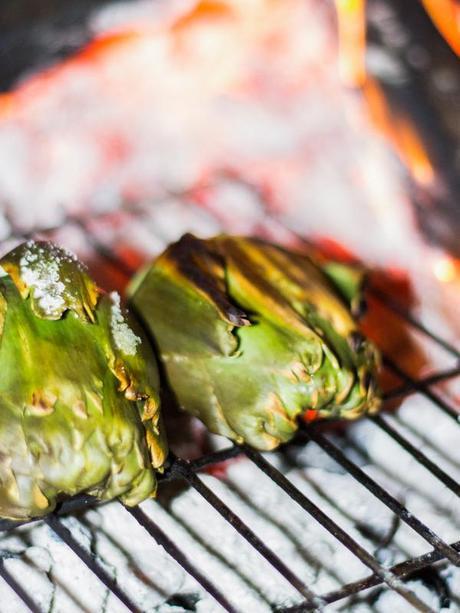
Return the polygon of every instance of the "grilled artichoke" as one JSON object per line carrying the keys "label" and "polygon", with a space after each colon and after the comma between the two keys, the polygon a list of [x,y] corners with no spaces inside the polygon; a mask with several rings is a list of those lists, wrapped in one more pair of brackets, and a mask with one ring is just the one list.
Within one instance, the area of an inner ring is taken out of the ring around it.
{"label": "grilled artichoke", "polygon": [[297,418],[302,415],[308,420],[315,418],[356,418],[365,413],[377,412],[380,402],[375,377],[379,357],[376,348],[358,332],[352,313],[361,303],[362,271],[337,263],[321,265],[309,257],[293,253],[260,240],[222,235],[208,240],[200,240],[191,235],[185,235],[135,278],[129,289],[131,304],[151,332],[157,344],[169,383],[181,406],[202,420],[211,431],[262,450],[269,450],[290,439],[298,428]]}
{"label": "grilled artichoke", "polygon": [[154,494],[156,489],[156,470],[161,470],[166,454],[166,445],[160,424],[157,366],[149,347],[128,324],[120,307],[118,294],[104,294],[73,255],[50,244],[31,242],[18,247],[0,260],[3,273],[0,285],[0,516],[17,519],[41,516],[53,510],[58,498],[84,492],[107,500],[117,496],[128,505],[133,505]]}

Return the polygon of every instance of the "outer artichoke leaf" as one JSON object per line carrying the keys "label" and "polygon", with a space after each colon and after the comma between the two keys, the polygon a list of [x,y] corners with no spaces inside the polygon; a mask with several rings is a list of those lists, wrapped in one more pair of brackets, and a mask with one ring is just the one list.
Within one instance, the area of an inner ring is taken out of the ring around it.
{"label": "outer artichoke leaf", "polygon": [[[334,368],[348,369],[348,386],[354,367],[360,363],[360,357],[368,344],[358,332],[356,324],[339,291],[311,257],[288,252],[277,246],[258,240],[223,236],[215,239],[223,245],[222,251],[226,256],[229,293],[232,298],[249,310],[255,310],[284,329],[289,326],[311,341],[308,353],[310,364],[310,372],[314,372],[322,362],[322,354],[327,346],[331,361],[336,357]],[[354,290],[358,292],[358,278],[362,283],[364,271],[349,267],[347,271],[351,290],[351,278],[355,281]],[[361,302],[361,293],[356,293],[351,300]],[[357,340],[362,346],[357,348]]]}
{"label": "outer artichoke leaf", "polygon": [[206,424],[210,431],[232,439],[240,443],[244,441],[230,425],[226,416],[226,407],[221,405],[220,401],[215,392],[215,383],[208,369],[208,360],[193,356],[181,356],[180,360],[168,360],[166,355],[164,362],[169,381],[179,382],[179,385],[173,387],[179,405],[193,415],[199,418]]}
{"label": "outer artichoke leaf", "polygon": [[237,260],[237,268],[240,274],[246,274],[249,280],[258,285],[265,281],[265,288],[269,285],[280,307],[279,309],[268,308],[265,300],[261,297],[257,307],[265,309],[264,316],[271,317],[279,316],[276,322],[284,326],[291,325],[291,317],[286,322],[286,313],[295,312],[302,321],[303,327],[297,329],[303,334],[310,323],[304,321],[312,307],[325,319],[329,320],[336,330],[344,336],[357,327],[341,297],[317,264],[307,256],[285,251],[281,248],[259,240],[231,237],[218,237],[217,241],[222,241],[228,261]]}
{"label": "outer artichoke leaf", "polygon": [[[198,358],[168,359],[164,362],[170,380],[174,382],[174,391],[181,406],[204,421],[212,432],[231,438],[240,444],[244,441],[259,449],[271,449],[290,439],[297,429],[296,417],[308,406],[314,406],[322,397],[316,387],[316,379],[309,375],[303,362],[305,354],[308,350],[308,341],[297,335],[279,329],[269,322],[255,321],[254,325],[238,329],[239,350],[237,355]],[[335,391],[335,381],[331,381],[327,393],[333,395]],[[327,389],[323,386],[321,394]]]}
{"label": "outer artichoke leaf", "polygon": [[[307,389],[312,380],[303,362],[305,353],[308,349],[308,341],[297,335],[281,330],[269,322],[258,320],[252,326],[237,330],[240,343],[238,356],[209,360],[206,365],[212,382],[215,395],[218,399],[227,421],[240,439],[259,449],[271,449],[290,439],[298,428],[295,419],[302,411],[304,404],[309,399]],[[285,404],[286,390],[297,387],[300,381],[305,384],[304,394],[290,397],[291,403]],[[314,396],[314,389],[312,385],[309,390]]]}
{"label": "outer artichoke leaf", "polygon": [[103,330],[108,332],[105,343],[108,365],[119,382],[119,391],[124,393],[127,399],[136,402],[146,433],[146,439],[151,457],[152,465],[156,468],[161,468],[167,456],[167,443],[161,420],[159,390],[160,385],[158,372],[152,348],[146,339],[142,330],[135,320],[122,308],[120,298],[116,292],[101,297],[97,312],[97,320]]}
{"label": "outer artichoke leaf", "polygon": [[362,294],[364,285],[366,281],[366,271],[363,267],[356,265],[351,265],[338,262],[327,262],[321,266],[325,274],[330,278],[349,305],[353,315],[359,316],[362,310],[363,304]]}
{"label": "outer artichoke leaf", "polygon": [[291,294],[290,280],[285,270],[280,270],[268,257],[269,248],[264,243],[247,239],[222,235],[209,242],[215,245],[225,262],[228,292],[230,297],[249,311],[262,315],[274,323],[309,337],[319,345],[320,340],[304,320],[301,315],[296,312],[290,300]]}
{"label": "outer artichoke leaf", "polygon": [[31,296],[31,308],[36,316],[45,319],[59,319],[65,311],[72,310],[82,319],[88,318],[92,321],[94,311],[99,295],[99,291],[95,283],[88,274],[83,264],[70,252],[47,242],[40,242],[30,241],[20,245],[0,260],[0,265],[13,280],[23,298]]}
{"label": "outer artichoke leaf", "polygon": [[1,342],[5,320],[7,309],[7,302],[5,298],[1,292],[0,293],[0,344],[2,343]]}
{"label": "outer artichoke leaf", "polygon": [[[237,350],[237,339],[234,334],[235,329],[250,323],[246,313],[235,305],[230,299],[226,290],[225,271],[224,264],[216,251],[206,241],[201,241],[190,235],[186,235],[169,247],[156,261],[155,266],[146,273],[142,272],[142,283],[136,277],[131,284],[128,293],[132,298],[132,305],[142,304],[143,308],[137,310],[137,314],[144,320],[148,327],[154,326],[161,329],[162,340],[161,347],[162,354],[176,354],[176,348],[180,346],[182,355],[200,354],[204,353],[230,355]],[[186,329],[178,328],[177,321],[186,322]]]}

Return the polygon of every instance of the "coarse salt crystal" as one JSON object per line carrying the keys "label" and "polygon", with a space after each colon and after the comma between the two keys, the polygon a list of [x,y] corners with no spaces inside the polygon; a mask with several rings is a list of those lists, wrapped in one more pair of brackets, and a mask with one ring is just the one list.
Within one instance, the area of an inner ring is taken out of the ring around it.
{"label": "coarse salt crystal", "polygon": [[136,355],[137,345],[142,341],[131,329],[126,322],[121,310],[120,303],[120,295],[116,292],[112,292],[110,296],[113,302],[111,310],[111,330],[114,342],[117,348],[127,355]]}
{"label": "coarse salt crystal", "polygon": [[20,260],[20,272],[23,282],[33,290],[33,296],[42,310],[49,315],[53,314],[65,305],[63,294],[65,287],[60,278],[59,270],[60,260],[57,252],[51,260],[41,258],[46,255],[45,251],[34,243],[29,241],[27,244],[28,249]]}

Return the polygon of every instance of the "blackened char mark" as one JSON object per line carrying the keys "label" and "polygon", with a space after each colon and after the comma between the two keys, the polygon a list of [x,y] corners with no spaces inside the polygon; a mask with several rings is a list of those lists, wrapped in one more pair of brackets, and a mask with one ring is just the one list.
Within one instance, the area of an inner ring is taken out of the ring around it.
{"label": "blackened char mark", "polygon": [[212,273],[212,264],[217,265],[223,272],[225,268],[225,262],[223,257],[216,252],[208,241],[200,240],[191,234],[187,233],[176,243],[169,248],[169,258],[174,261],[180,273],[188,279],[198,288],[208,296],[231,323],[238,327],[248,325],[249,319],[246,313],[234,305],[229,299],[224,279]]}

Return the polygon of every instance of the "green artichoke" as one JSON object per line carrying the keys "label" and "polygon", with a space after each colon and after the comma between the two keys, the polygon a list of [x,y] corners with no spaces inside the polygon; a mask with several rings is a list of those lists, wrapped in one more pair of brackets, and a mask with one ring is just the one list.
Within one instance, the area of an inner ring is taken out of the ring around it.
{"label": "green artichoke", "polygon": [[127,505],[134,505],[156,492],[156,471],[161,470],[166,454],[166,444],[160,420],[157,369],[154,356],[138,329],[133,330],[121,309],[118,293],[104,294],[73,255],[50,244],[31,241],[20,246],[1,259],[0,300],[0,516],[17,519],[41,516],[53,510],[59,498],[84,492],[105,500],[118,497]]}
{"label": "green artichoke", "polygon": [[336,263],[321,265],[310,257],[294,253],[260,240],[222,235],[208,240],[200,240],[191,235],[186,235],[170,247],[134,279],[129,290],[131,304],[151,332],[158,347],[170,386],[182,407],[202,420],[211,431],[262,450],[269,450],[290,439],[298,428],[297,418],[302,415],[308,420],[315,418],[356,418],[367,412],[377,412],[380,402],[375,378],[379,357],[376,348],[358,332],[352,313],[361,303],[362,270]]}

